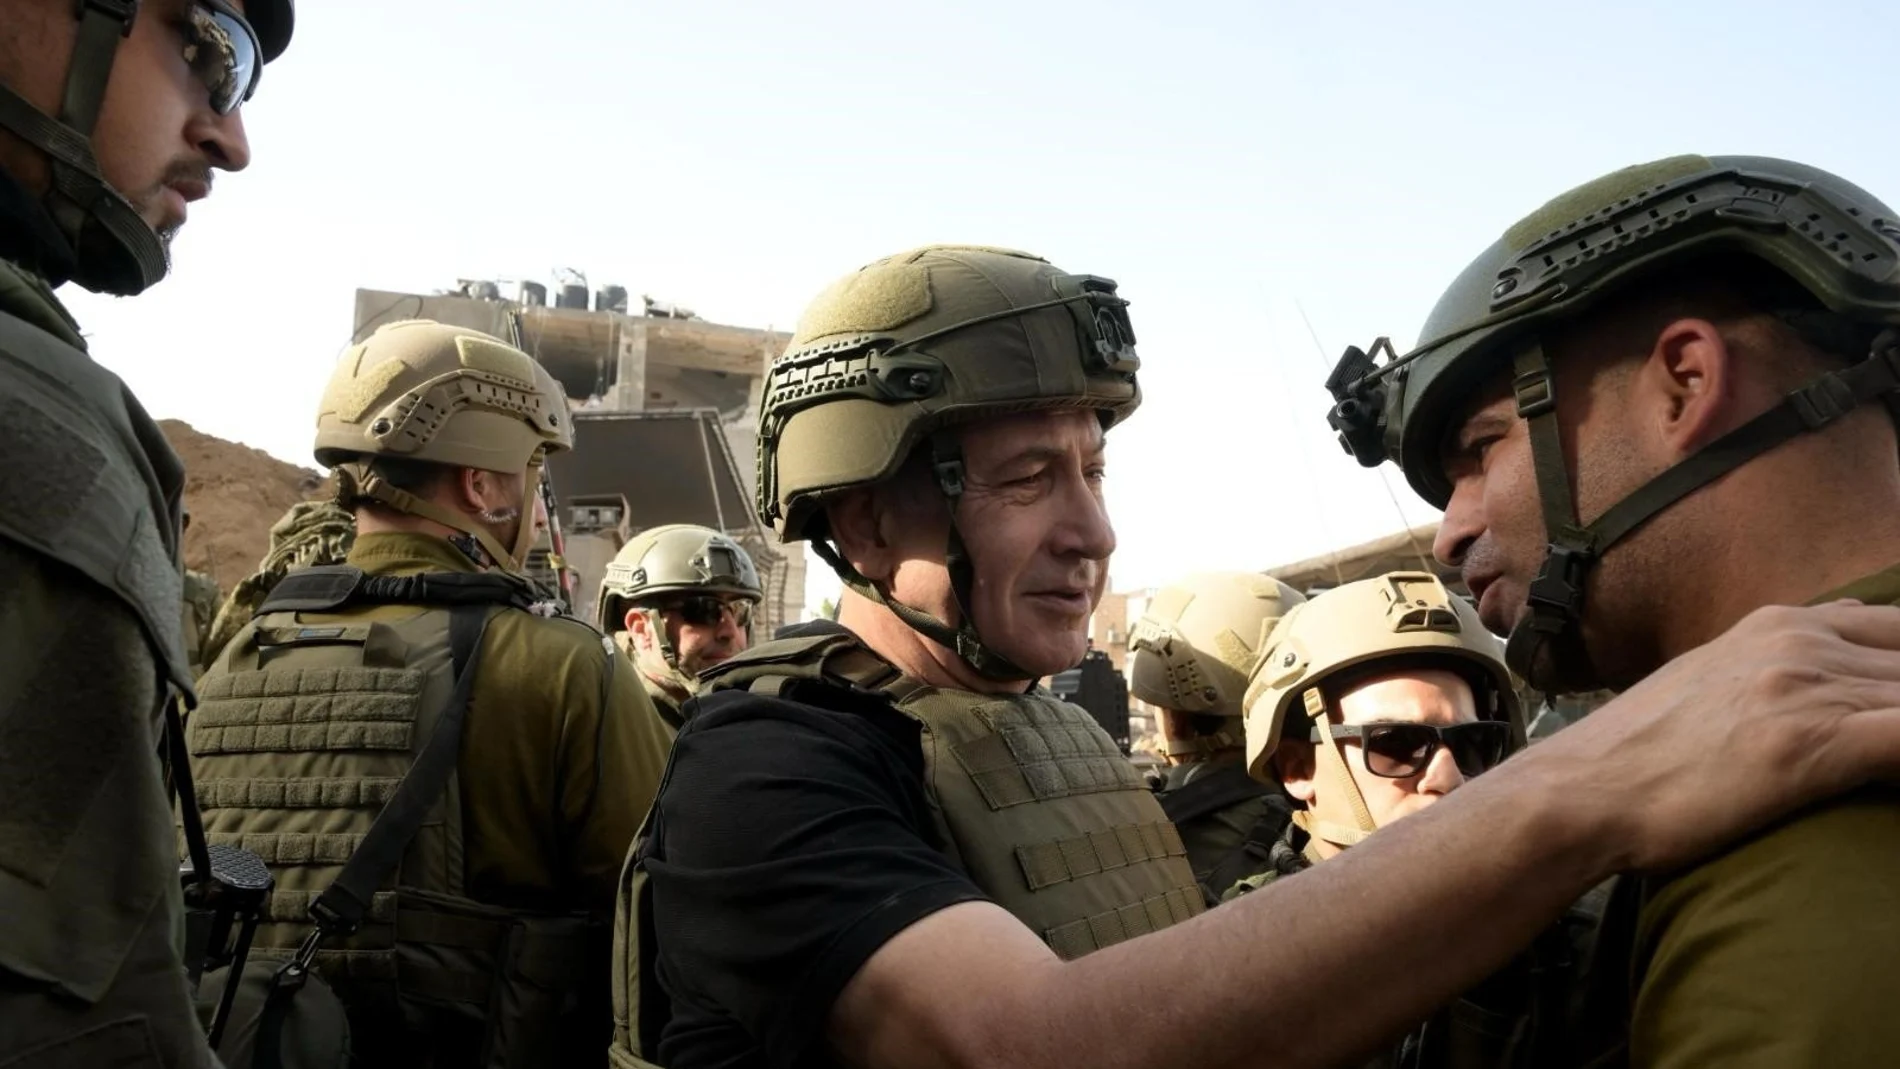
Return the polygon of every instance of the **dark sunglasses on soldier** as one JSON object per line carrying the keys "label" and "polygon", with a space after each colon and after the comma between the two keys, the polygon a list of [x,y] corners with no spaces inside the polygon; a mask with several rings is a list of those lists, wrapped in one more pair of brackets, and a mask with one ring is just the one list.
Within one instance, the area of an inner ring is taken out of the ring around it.
{"label": "dark sunglasses on soldier", "polygon": [[740,600],[729,601],[715,596],[706,595],[688,598],[666,605],[667,610],[677,613],[683,622],[698,627],[714,627],[719,624],[724,614],[729,611],[732,615],[736,626],[742,629],[749,626],[752,607],[751,602]]}
{"label": "dark sunglasses on soldier", "polygon": [[225,0],[198,0],[189,7],[181,32],[185,42],[184,56],[193,73],[208,89],[212,108],[218,115],[229,115],[253,95],[261,76],[261,49],[253,27]]}
{"label": "dark sunglasses on soldier", "polygon": [[[1509,724],[1499,721],[1479,721],[1443,727],[1417,723],[1381,723],[1358,725],[1328,725],[1330,739],[1359,741],[1368,772],[1386,778],[1407,778],[1424,772],[1441,745],[1449,749],[1460,772],[1469,779],[1495,766],[1505,757],[1510,737]],[[1310,731],[1310,741],[1319,742],[1328,737],[1317,724]]]}

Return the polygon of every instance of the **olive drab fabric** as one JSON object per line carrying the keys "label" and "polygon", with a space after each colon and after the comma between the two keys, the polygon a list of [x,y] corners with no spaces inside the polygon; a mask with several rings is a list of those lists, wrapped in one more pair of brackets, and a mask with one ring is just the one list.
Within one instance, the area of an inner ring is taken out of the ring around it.
{"label": "olive drab fabric", "polygon": [[[1206,909],[1179,836],[1131,764],[1089,714],[1040,690],[1005,696],[941,690],[905,677],[846,632],[767,642],[706,671],[704,690],[737,690],[823,705],[830,690],[844,700],[877,692],[921,727],[925,785],[944,850],[989,898],[1018,918],[1066,960],[1187,920]],[[639,994],[653,985],[639,935],[647,919],[638,846],[623,876],[616,963],[616,1047],[637,1054],[650,1049],[659,1024]]]}
{"label": "olive drab fabric", "polygon": [[[1601,686],[1579,636],[1588,571],[1607,549],[1676,501],[1785,440],[1825,427],[1862,404],[1878,398],[1900,416],[1900,216],[1866,191],[1829,172],[1791,161],[1760,157],[1683,155],[1618,170],[1564,193],[1513,226],[1460,273],[1433,308],[1413,352],[1380,365],[1373,357],[1391,348],[1382,338],[1369,354],[1350,348],[1326,384],[1336,400],[1329,418],[1346,448],[1364,465],[1395,461],[1419,495],[1442,509],[1452,494],[1439,451],[1453,416],[1490,382],[1510,379],[1518,412],[1528,423],[1548,546],[1543,567],[1530,588],[1531,611],[1512,630],[1506,653],[1512,668],[1546,693],[1587,691]],[[1689,263],[1714,259],[1764,266],[1810,297],[1814,307],[1766,308],[1811,344],[1857,363],[1813,379],[1771,409],[1677,464],[1584,524],[1577,517],[1556,416],[1556,393],[1543,337],[1585,313],[1605,295]]]}
{"label": "olive drab fabric", "polygon": [[42,280],[0,260],[0,454],[8,460],[0,481],[0,643],[8,669],[0,674],[0,719],[7,733],[0,759],[0,1063],[31,1047],[72,1064],[205,1065],[209,1058],[181,961],[182,900],[168,794],[158,757],[166,702],[191,682],[180,627],[182,469],[160,431],[120,380],[91,360],[76,326]]}
{"label": "olive drab fabric", "polygon": [[[322,604],[300,600],[312,579],[362,577],[354,567],[293,571],[202,679],[202,701],[186,730],[209,838],[246,846],[270,862],[277,879],[253,957],[282,961],[311,933],[311,903],[339,876],[431,737],[455,682],[449,640],[451,612],[428,587],[481,585],[492,606],[474,690],[490,685],[499,655],[547,630],[592,650],[609,668],[616,659],[586,624],[529,612],[538,592],[525,578],[497,572],[398,573],[393,567],[371,576],[379,597]],[[482,744],[471,727],[461,738],[461,764],[404,852],[394,879],[371,896],[361,929],[318,950],[316,965],[348,1007],[359,1065],[423,1064],[430,1057],[491,1068],[556,1065],[605,1039],[605,979],[598,971],[609,941],[605,900],[597,911],[505,906],[478,896],[469,879],[475,855],[467,821],[485,819],[480,790],[465,775]],[[411,543],[440,542],[423,536],[378,534],[356,540],[365,562]],[[582,1041],[589,1028],[599,1028],[595,1044]],[[440,557],[451,562],[453,549],[442,543]],[[616,778],[642,771],[615,767]]]}
{"label": "olive drab fabric", "polygon": [[[964,484],[962,443],[954,427],[986,416],[1045,409],[1092,409],[1106,430],[1129,416],[1140,403],[1134,331],[1113,280],[1065,273],[1029,253],[976,246],[936,245],[882,259],[833,284],[807,308],[787,349],[770,367],[760,405],[758,509],[785,541],[804,540],[858,594],[884,605],[913,630],[949,650],[987,679],[1027,682],[1037,677],[986,645],[970,614],[975,571],[956,521]],[[919,449],[927,450],[932,474],[950,515],[945,560],[960,619],[955,625],[900,602],[856,572],[831,545],[823,514],[824,499],[838,492],[887,480]]]}

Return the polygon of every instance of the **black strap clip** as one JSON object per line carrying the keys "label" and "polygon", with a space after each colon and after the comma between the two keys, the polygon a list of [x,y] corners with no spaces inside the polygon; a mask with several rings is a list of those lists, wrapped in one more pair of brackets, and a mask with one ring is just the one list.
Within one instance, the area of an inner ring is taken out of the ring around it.
{"label": "black strap clip", "polygon": [[1583,608],[1585,576],[1596,552],[1588,546],[1552,542],[1548,546],[1545,561],[1529,588],[1528,601],[1533,614],[1532,626],[1541,631],[1560,630],[1565,621],[1580,620]]}
{"label": "black strap clip", "polygon": [[1829,373],[1792,392],[1787,401],[1809,431],[1822,429],[1853,410],[1860,402],[1853,387],[1837,373]]}

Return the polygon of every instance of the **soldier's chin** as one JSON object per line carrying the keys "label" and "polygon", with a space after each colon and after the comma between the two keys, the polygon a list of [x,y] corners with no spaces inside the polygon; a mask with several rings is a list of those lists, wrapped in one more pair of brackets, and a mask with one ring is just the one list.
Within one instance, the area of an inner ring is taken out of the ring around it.
{"label": "soldier's chin", "polygon": [[1043,678],[1075,667],[1081,663],[1087,648],[1086,634],[1081,633],[1071,634],[1042,634],[1028,641],[1010,644],[1015,648],[998,648],[997,652],[1036,678]]}

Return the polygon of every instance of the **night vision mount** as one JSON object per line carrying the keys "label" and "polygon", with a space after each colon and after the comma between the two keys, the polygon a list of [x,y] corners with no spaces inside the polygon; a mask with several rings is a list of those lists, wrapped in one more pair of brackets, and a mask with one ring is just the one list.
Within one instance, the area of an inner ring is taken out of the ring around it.
{"label": "night vision mount", "polygon": [[[1355,346],[1348,347],[1325,382],[1335,402],[1327,417],[1345,451],[1366,467],[1375,467],[1387,460],[1388,390],[1391,379],[1409,360],[1396,354],[1388,336],[1376,338],[1369,351]],[[1383,365],[1377,361],[1382,352],[1387,360]]]}

